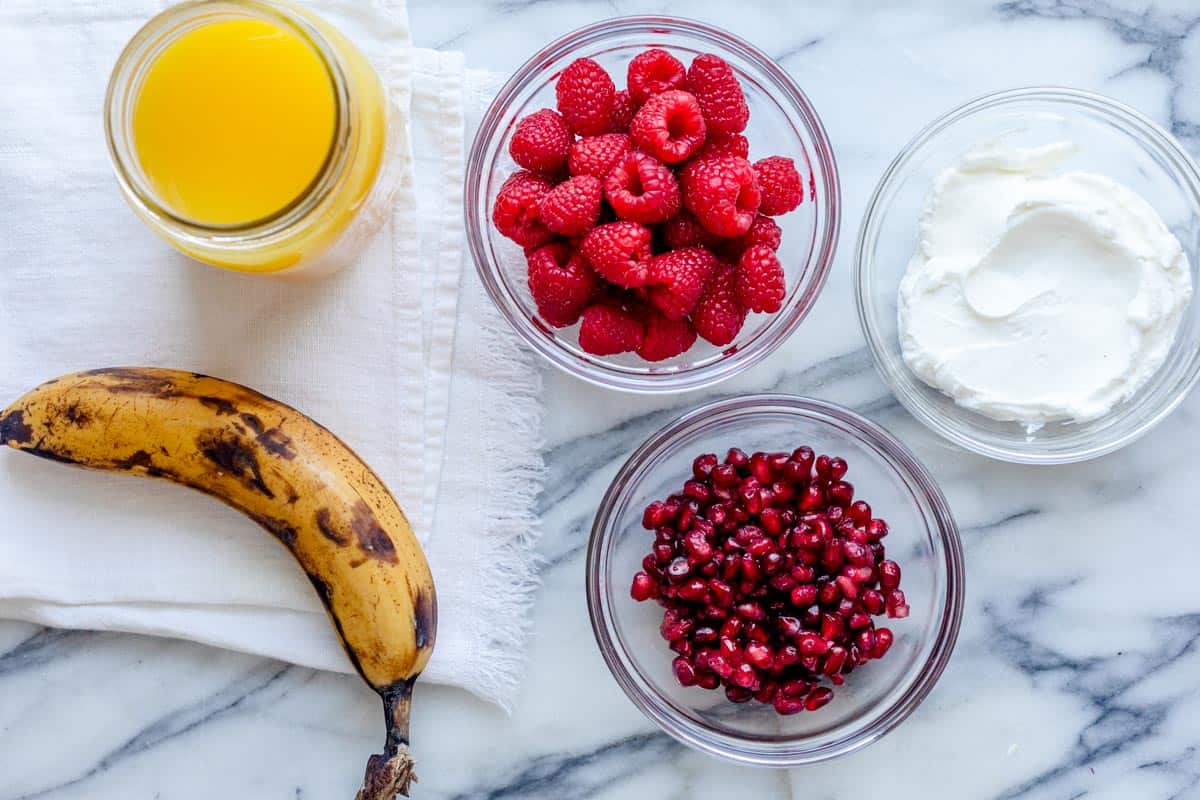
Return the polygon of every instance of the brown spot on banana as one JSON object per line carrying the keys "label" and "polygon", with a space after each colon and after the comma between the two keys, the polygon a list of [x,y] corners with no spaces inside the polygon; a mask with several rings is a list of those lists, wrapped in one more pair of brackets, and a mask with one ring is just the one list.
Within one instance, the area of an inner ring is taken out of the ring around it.
{"label": "brown spot on banana", "polygon": [[16,408],[0,416],[0,441],[9,446],[18,446],[32,442],[34,429],[25,422],[25,415],[22,409]]}
{"label": "brown spot on banana", "polygon": [[221,430],[202,431],[197,437],[196,446],[201,454],[220,469],[241,479],[246,485],[270,499],[274,498],[274,494],[264,481],[257,456],[252,448],[235,434]]}
{"label": "brown spot on banana", "polygon": [[333,523],[331,512],[328,508],[321,508],[316,511],[315,521],[319,531],[328,540],[340,546],[344,546],[350,543],[350,538],[339,531]]}

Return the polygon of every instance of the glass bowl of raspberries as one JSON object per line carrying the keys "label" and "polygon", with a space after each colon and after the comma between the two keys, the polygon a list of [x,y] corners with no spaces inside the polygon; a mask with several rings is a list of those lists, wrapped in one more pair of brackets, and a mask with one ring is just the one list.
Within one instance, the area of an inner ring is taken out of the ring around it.
{"label": "glass bowl of raspberries", "polygon": [[824,127],[805,95],[783,69],[752,45],[707,24],[669,17],[626,17],[601,22],[563,36],[532,57],[502,88],[482,120],[467,162],[465,215],[469,244],[483,284],[498,308],[529,345],[563,370],[598,385],[632,392],[676,392],[710,386],[764,359],[796,329],[816,301],[832,264],[838,232],[840,193],[837,170]]}
{"label": "glass bowl of raspberries", "polygon": [[587,596],[593,631],[611,672],[630,699],[663,730],[691,747],[732,761],[763,766],[798,766],[848,753],[875,741],[906,719],[935,686],[953,650],[962,614],[964,565],[955,519],[933,477],[896,438],[869,420],[834,404],[788,395],[752,395],[717,401],[686,413],[649,438],[618,471],[599,508],[588,545]]}

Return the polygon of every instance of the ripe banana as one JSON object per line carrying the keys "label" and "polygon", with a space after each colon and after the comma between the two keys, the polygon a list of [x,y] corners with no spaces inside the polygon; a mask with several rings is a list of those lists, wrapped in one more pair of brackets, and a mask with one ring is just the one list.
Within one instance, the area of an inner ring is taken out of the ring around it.
{"label": "ripe banana", "polygon": [[436,594],[427,561],[401,509],[379,478],[336,436],[298,411],[240,385],[193,373],[151,368],[110,368],[62,376],[33,390],[0,413],[0,443],[48,459],[106,471],[161,478],[204,492],[245,513],[289,549],[313,583],[355,668],[384,701],[388,735],[383,753],[370,758],[359,800],[391,800],[416,780],[407,744],[412,685],[430,657],[436,633]]}

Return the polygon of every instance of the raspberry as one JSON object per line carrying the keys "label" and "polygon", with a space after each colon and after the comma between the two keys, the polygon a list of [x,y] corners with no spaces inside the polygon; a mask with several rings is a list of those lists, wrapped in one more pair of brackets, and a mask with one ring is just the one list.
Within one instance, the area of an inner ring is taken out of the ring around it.
{"label": "raspberry", "polygon": [[581,236],[596,226],[600,214],[603,189],[601,179],[588,175],[574,177],[554,187],[540,203],[539,216],[545,226],[553,232],[566,236]]}
{"label": "raspberry", "polygon": [[596,304],[587,308],[584,312],[579,334],[579,344],[585,352],[595,355],[602,356],[634,351],[640,347],[643,337],[643,324],[627,312],[609,305]]}
{"label": "raspberry", "polygon": [[741,158],[748,158],[749,152],[749,143],[746,137],[738,132],[729,134],[711,134],[707,137],[704,146],[693,156],[697,160],[701,160],[726,156],[735,156]]}
{"label": "raspberry", "polygon": [[629,135],[618,133],[582,138],[572,146],[568,159],[570,175],[591,175],[604,180],[619,160],[630,150],[631,144]]}
{"label": "raspberry", "polygon": [[686,211],[681,211],[678,215],[666,221],[662,228],[663,238],[668,248],[673,250],[687,247],[702,246],[714,251],[724,240],[707,231],[696,219],[692,214]]}
{"label": "raspberry", "polygon": [[716,55],[704,54],[694,59],[687,74],[686,88],[696,97],[710,131],[715,134],[739,133],[746,128],[750,112],[740,85],[733,71],[725,61]]}
{"label": "raspberry", "polygon": [[653,96],[637,111],[630,125],[630,136],[637,147],[666,163],[672,164],[685,161],[702,146],[706,135],[705,121],[696,98],[687,92],[678,90],[671,90]]}
{"label": "raspberry", "polygon": [[649,300],[670,320],[680,320],[689,315],[703,294],[706,285],[717,263],[716,257],[704,247],[693,247],[671,251],[657,256],[651,262],[649,268],[649,282],[653,284],[648,293]]}
{"label": "raspberry", "polygon": [[538,247],[552,240],[555,236],[539,219],[539,205],[553,187],[547,180],[529,172],[519,171],[510,176],[501,187],[497,195],[493,211],[493,221],[496,228],[504,235],[523,247]]}
{"label": "raspberry", "polygon": [[514,161],[525,169],[548,175],[560,174],[566,165],[567,156],[573,142],[573,138],[561,116],[551,109],[543,109],[522,119],[517,125],[510,142],[509,151]]}
{"label": "raspberry", "polygon": [[801,178],[792,159],[776,156],[760,160],[753,165],[762,196],[760,212],[770,216],[776,216],[788,213],[796,209],[803,201],[803,186]]}
{"label": "raspberry", "polygon": [[732,342],[740,331],[747,315],[745,308],[738,299],[735,286],[736,282],[736,269],[731,265],[723,263],[718,265],[692,315],[692,322],[699,336],[714,345],[722,347]]}
{"label": "raspberry", "polygon": [[610,131],[622,133],[626,133],[639,105],[633,101],[628,90],[618,90],[614,96],[614,101],[610,117]]}
{"label": "raspberry", "polygon": [[630,150],[615,166],[605,181],[605,193],[617,217],[645,224],[661,223],[679,213],[682,202],[677,181],[672,171],[648,154]]}
{"label": "raspberry", "polygon": [[607,280],[622,287],[633,288],[646,285],[648,278],[648,268],[651,257],[651,233],[649,229],[635,222],[619,221],[596,227],[586,235],[581,245],[581,251],[594,270]]}
{"label": "raspberry", "polygon": [[659,48],[652,48],[637,55],[629,63],[627,73],[627,83],[631,97],[635,103],[644,103],[652,96],[669,90],[682,88],[686,78],[686,71],[683,63],[666,51]]}
{"label": "raspberry", "polygon": [[542,318],[548,323],[557,327],[564,327],[574,324],[591,301],[600,286],[600,279],[587,264],[585,259],[566,244],[559,242],[546,245],[532,253],[528,258],[528,277],[530,290]]}
{"label": "raspberry", "polygon": [[684,204],[708,231],[726,238],[734,238],[746,233],[756,216],[760,201],[760,194],[752,166],[745,159],[728,156],[720,158],[689,163],[680,174]]}
{"label": "raspberry", "polygon": [[776,252],[781,244],[782,232],[778,225],[769,217],[764,216],[760,213],[754,220],[746,234],[731,240],[725,240],[719,250],[720,255],[731,262],[736,263],[744,251],[754,245],[764,244]]}
{"label": "raspberry", "polygon": [[781,309],[786,292],[786,278],[775,252],[765,245],[754,245],[743,253],[738,263],[736,290],[739,301],[747,308],[755,312],[776,313]]}
{"label": "raspberry", "polygon": [[598,135],[608,131],[616,91],[613,82],[606,71],[596,62],[588,57],[574,60],[561,74],[556,85],[557,108],[563,116],[569,129],[578,135]]}
{"label": "raspberry", "polygon": [[643,339],[637,350],[638,355],[646,361],[656,362],[668,359],[684,353],[695,343],[697,335],[691,324],[685,320],[672,320],[661,314],[650,312],[645,321],[645,331]]}

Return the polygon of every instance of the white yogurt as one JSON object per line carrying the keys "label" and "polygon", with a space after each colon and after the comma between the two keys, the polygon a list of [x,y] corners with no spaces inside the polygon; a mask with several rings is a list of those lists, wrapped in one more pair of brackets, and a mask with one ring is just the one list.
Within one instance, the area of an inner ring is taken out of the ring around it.
{"label": "white yogurt", "polygon": [[1077,149],[1068,142],[1023,150],[995,142],[977,147],[938,176],[920,219],[918,245],[899,288],[899,331],[904,360],[922,380],[953,398],[959,405],[995,419],[1018,421],[1034,427],[1055,420],[1088,421],[1099,417],[1138,390],[1164,362],[1193,289],[1187,256],[1156,212],[1140,195],[1100,174],[1081,172],[1056,173],[1056,167]]}

